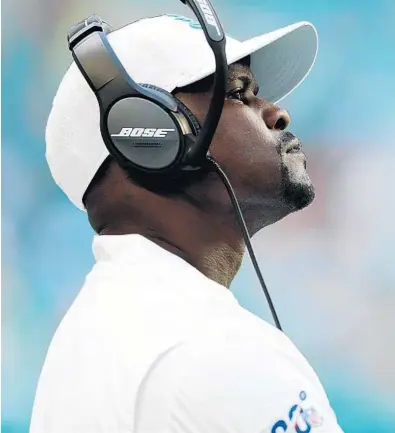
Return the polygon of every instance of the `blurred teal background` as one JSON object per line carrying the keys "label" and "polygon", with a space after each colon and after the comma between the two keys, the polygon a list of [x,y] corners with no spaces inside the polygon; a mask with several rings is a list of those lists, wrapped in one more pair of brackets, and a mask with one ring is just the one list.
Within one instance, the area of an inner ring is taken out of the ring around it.
{"label": "blurred teal background", "polygon": [[[346,433],[395,433],[395,283],[394,224],[395,146],[394,133],[395,111],[395,0],[298,0],[213,0],[228,33],[242,39],[301,20],[309,20],[316,25],[320,38],[320,48],[316,64],[308,80],[281,104],[293,115],[292,129],[305,142],[311,174],[317,186],[317,199],[311,207],[263,231],[253,239],[257,254],[285,329],[315,367],[326,388],[341,425]],[[3,361],[2,366],[2,433],[27,433],[37,379],[53,332],[78,291],[92,263],[91,242],[93,234],[83,213],[74,208],[52,181],[45,159],[44,131],[53,96],[71,58],[67,48],[66,33],[68,26],[93,13],[97,13],[116,27],[144,16],[173,13],[191,16],[187,8],[175,0],[128,1],[78,0],[3,0],[2,9],[2,187],[2,314]],[[271,320],[264,298],[247,257],[232,287],[241,304],[260,316]]]}

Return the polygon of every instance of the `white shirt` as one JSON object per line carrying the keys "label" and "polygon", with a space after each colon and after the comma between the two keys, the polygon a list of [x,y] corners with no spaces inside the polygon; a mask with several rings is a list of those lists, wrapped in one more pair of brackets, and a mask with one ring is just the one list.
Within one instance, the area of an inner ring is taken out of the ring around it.
{"label": "white shirt", "polygon": [[228,289],[212,281],[183,260],[139,235],[95,237],[93,246],[96,262],[83,287],[58,328],[50,345],[38,385],[29,433],[291,433],[337,433],[341,432],[322,385],[308,362],[286,335],[241,307]]}

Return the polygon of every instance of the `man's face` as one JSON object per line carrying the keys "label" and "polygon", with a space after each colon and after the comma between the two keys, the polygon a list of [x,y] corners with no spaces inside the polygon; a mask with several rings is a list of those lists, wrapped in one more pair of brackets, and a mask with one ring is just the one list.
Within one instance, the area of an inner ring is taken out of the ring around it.
{"label": "man's face", "polygon": [[[298,139],[286,130],[290,121],[288,113],[256,96],[258,87],[250,69],[245,63],[236,63],[229,67],[228,93],[221,119],[210,149],[211,154],[221,166],[229,178],[253,233],[265,226],[275,222],[292,212],[304,208],[314,200],[314,188],[306,170],[306,159]],[[207,111],[211,93],[180,93],[176,94],[202,122]]]}

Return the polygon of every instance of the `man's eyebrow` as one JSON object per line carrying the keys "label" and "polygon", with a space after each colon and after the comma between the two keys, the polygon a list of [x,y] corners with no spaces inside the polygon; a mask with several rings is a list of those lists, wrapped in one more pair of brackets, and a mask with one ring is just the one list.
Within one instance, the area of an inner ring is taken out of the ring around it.
{"label": "man's eyebrow", "polygon": [[248,64],[244,64],[243,62],[235,62],[229,66],[229,70],[228,81],[229,84],[234,81],[238,80],[242,82],[246,87],[253,87],[255,95],[259,92],[259,86]]}
{"label": "man's eyebrow", "polygon": [[249,87],[253,87],[255,93],[259,93],[259,86],[255,78],[249,70],[244,70],[234,75],[234,80],[238,80],[243,82],[244,85]]}

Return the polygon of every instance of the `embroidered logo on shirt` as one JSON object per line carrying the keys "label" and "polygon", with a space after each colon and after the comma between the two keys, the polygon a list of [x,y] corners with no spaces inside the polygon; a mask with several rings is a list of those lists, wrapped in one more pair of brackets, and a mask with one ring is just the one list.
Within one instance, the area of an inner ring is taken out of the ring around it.
{"label": "embroidered logo on shirt", "polygon": [[281,419],[275,422],[271,429],[271,433],[282,433],[286,432],[289,433],[293,432],[300,433],[310,433],[311,429],[321,426],[323,422],[323,416],[312,406],[306,408],[304,403],[307,398],[307,394],[305,391],[301,391],[299,395],[299,402],[290,408],[288,414],[288,419]]}

